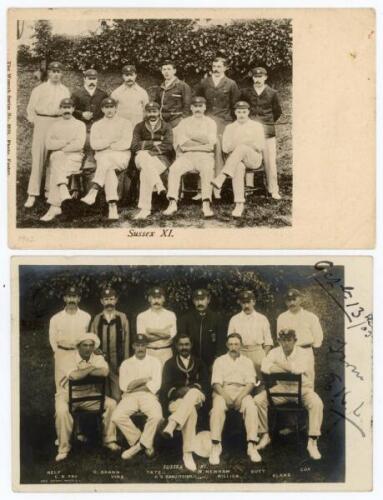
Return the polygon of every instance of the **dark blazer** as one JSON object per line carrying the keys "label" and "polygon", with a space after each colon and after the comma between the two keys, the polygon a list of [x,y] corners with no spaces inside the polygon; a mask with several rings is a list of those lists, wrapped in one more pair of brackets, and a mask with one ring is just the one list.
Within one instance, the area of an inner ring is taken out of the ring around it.
{"label": "dark blazer", "polygon": [[176,78],[172,84],[167,88],[163,82],[160,86],[153,87],[150,91],[151,99],[160,105],[161,117],[167,122],[169,122],[173,128],[179,123],[181,119],[190,115],[191,93],[191,88],[187,83]]}
{"label": "dark blazer", "polygon": [[211,76],[202,80],[194,89],[195,95],[205,97],[207,104],[207,114],[221,119],[227,122],[232,122],[234,117],[234,106],[240,97],[240,91],[235,81],[225,76],[221,80],[216,88]]}
{"label": "dark blazer", "polygon": [[[84,87],[83,87],[73,92],[72,97],[74,104],[75,109],[73,113],[74,117],[82,121],[86,124],[87,130],[89,133],[92,124],[102,118],[103,114],[101,110],[101,102],[109,95],[105,92],[97,87],[95,91],[91,96]],[[93,118],[87,121],[82,117],[82,113],[86,111],[93,111]]]}
{"label": "dark blazer", "polygon": [[258,96],[253,86],[246,88],[241,91],[241,99],[247,101],[250,105],[250,118],[260,122],[265,126],[266,137],[275,137],[275,130],[274,123],[280,118],[282,111],[278,97],[277,91],[266,85],[262,93]]}
{"label": "dark blazer", "polygon": [[[173,146],[173,134],[171,126],[167,123],[160,119],[155,129],[153,131],[146,120],[145,120],[137,124],[134,129],[131,147],[131,151],[135,154],[140,151],[148,151],[151,156],[156,156],[164,163],[169,166],[174,153]],[[155,142],[159,142],[159,144],[154,144]]]}

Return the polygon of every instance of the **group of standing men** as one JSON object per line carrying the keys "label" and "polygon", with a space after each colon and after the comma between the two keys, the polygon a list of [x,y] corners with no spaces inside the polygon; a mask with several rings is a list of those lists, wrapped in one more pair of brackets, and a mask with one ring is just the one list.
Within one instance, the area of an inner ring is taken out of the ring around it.
{"label": "group of standing men", "polygon": [[[59,62],[51,62],[48,69],[48,80],[33,89],[27,110],[27,118],[34,126],[32,149],[32,166],[25,208],[32,208],[40,192],[46,159],[49,151],[49,167],[46,171],[45,193],[50,208],[41,220],[47,222],[60,215],[65,204],[73,199],[67,184],[71,175],[81,172],[85,157],[95,157],[96,169],[90,190],[80,201],[88,205],[94,204],[100,190],[104,189],[109,209],[109,219],[118,220],[118,173],[126,169],[133,154],[135,165],[140,173],[140,186],[137,219],[146,219],[151,213],[153,192],[167,195],[169,204],[163,215],[169,216],[176,213],[181,179],[186,172],[196,172],[200,175],[202,210],[205,217],[214,216],[211,206],[213,190],[216,198],[220,198],[220,191],[227,178],[232,180],[235,206],[232,213],[233,217],[241,217],[244,209],[245,197],[245,169],[256,170],[264,162],[268,191],[272,198],[280,199],[277,176],[275,124],[282,112],[276,91],[266,84],[267,72],[262,66],[252,69],[253,86],[240,90],[235,81],[225,75],[227,64],[224,58],[217,57],[212,64],[212,75],[203,79],[193,90],[187,83],[178,79],[174,62],[166,61],[160,66],[164,79],[162,84],[147,91],[136,83],[136,67],[128,64],[122,68],[123,84],[108,95],[97,86],[99,76],[94,68],[84,71],[84,86],[72,93],[61,82],[63,68]],[[169,169],[168,190],[164,185],[160,175]],[[225,163],[223,154],[228,155]]]}
{"label": "group of standing men", "polygon": [[[302,292],[291,288],[286,295],[287,311],[279,315],[277,322],[277,339],[280,347],[274,347],[268,319],[255,310],[256,298],[252,290],[244,290],[237,296],[241,311],[232,317],[227,328],[221,314],[211,311],[209,290],[199,288],[193,292],[193,306],[179,318],[171,311],[165,308],[165,291],[160,287],[152,287],[147,294],[149,308],[137,315],[135,338],[132,343],[134,354],[130,353],[129,323],[126,315],[116,309],[118,294],[111,288],[104,289],[101,296],[102,311],[92,319],[89,314],[79,308],[81,298],[80,291],[72,285],[64,294],[65,308],[50,319],[49,336],[55,362],[56,403],[57,461],[65,459],[70,451],[73,422],[68,405],[68,382],[91,375],[107,377],[107,394],[103,419],[105,446],[113,451],[121,450],[116,441],[116,426],[120,429],[129,446],[122,454],[122,459],[128,460],[142,451],[149,457],[154,455],[154,438],[160,426],[163,437],[171,439],[175,430],[181,430],[183,439],[183,463],[188,470],[197,470],[193,455],[196,450],[198,410],[203,406],[210,411],[209,463],[213,465],[219,464],[222,450],[221,440],[227,409],[240,411],[246,427],[247,451],[251,461],[258,462],[262,460],[259,452],[270,443],[267,418],[268,401],[264,391],[253,394],[262,379],[262,373],[292,372],[302,376],[302,400],[309,413],[308,452],[312,459],[321,459],[316,440],[320,434],[323,412],[322,402],[314,390],[314,350],[321,346],[323,334],[318,317],[302,307]],[[131,417],[139,411],[147,417],[142,431],[135,425]],[[279,383],[273,390],[283,392],[283,384]]]}

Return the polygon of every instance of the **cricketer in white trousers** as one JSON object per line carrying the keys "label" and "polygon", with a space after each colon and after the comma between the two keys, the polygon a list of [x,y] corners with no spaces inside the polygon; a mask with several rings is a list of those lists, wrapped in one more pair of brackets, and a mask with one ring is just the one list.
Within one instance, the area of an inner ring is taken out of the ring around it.
{"label": "cricketer in white trousers", "polygon": [[194,439],[196,435],[196,427],[198,416],[196,407],[200,406],[205,400],[204,394],[198,388],[191,388],[185,395],[184,397],[170,402],[169,407],[171,414],[169,418],[177,423],[177,426],[181,431],[183,439],[183,453],[193,452],[194,446]]}
{"label": "cricketer in white trousers", "polygon": [[264,130],[262,124],[249,119],[243,123],[236,121],[226,127],[223,136],[223,152],[230,153],[221,172],[227,175],[232,179],[234,198],[235,203],[245,203],[245,176],[246,168],[255,170],[261,167],[262,161],[262,153],[265,149],[265,145]]}
{"label": "cricketer in white trousers", "polygon": [[[308,436],[320,436],[323,417],[323,404],[318,394],[313,391],[313,381],[311,377],[311,359],[309,354],[306,350],[295,345],[293,352],[287,358],[283,352],[282,347],[273,348],[264,359],[262,363],[262,372],[267,373],[275,373],[282,372],[302,374],[302,403],[308,412],[309,423]],[[268,432],[268,426],[267,411],[268,403],[266,391],[264,391],[254,397],[254,402],[258,410],[259,424],[259,432],[262,433]],[[296,392],[296,384],[279,383],[271,389],[271,392]],[[288,397],[272,398],[276,405],[283,404],[290,401]]]}
{"label": "cricketer in white trousers", "polygon": [[276,137],[272,137],[270,138],[266,138],[265,143],[265,148],[263,152],[264,156],[264,163],[267,185],[268,192],[272,194],[274,193],[278,193],[279,191],[277,172],[276,153],[277,155],[276,144]]}
{"label": "cricketer in white trousers", "polygon": [[[46,135],[53,123],[57,120],[61,113],[59,108],[61,100],[70,97],[70,92],[68,88],[60,83],[54,84],[49,80],[33,88],[27,108],[27,115],[28,121],[34,125],[32,143],[32,164],[28,188],[28,195],[35,196],[39,196],[40,192],[44,166],[48,152],[46,145]],[[48,189],[49,178],[46,178],[46,189]]]}
{"label": "cricketer in white trousers", "polygon": [[167,165],[163,163],[160,159],[155,156],[150,155],[147,151],[140,151],[136,154],[135,161],[136,165],[140,172],[140,187],[138,208],[145,210],[151,211],[152,199],[152,194],[155,189],[158,191],[165,189],[160,175],[167,169]]}
{"label": "cricketer in white trousers", "polygon": [[130,149],[132,138],[132,126],[129,121],[117,115],[110,118],[106,116],[92,125],[90,135],[90,146],[95,151],[96,171],[92,182],[105,190],[106,202],[113,202],[118,201],[118,178],[117,173],[126,169],[129,163],[131,155]]}

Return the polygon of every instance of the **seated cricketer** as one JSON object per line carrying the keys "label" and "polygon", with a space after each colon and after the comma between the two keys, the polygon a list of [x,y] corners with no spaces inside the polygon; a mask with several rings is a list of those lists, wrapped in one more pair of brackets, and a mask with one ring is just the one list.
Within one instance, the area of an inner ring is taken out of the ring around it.
{"label": "seated cricketer", "polygon": [[132,145],[132,151],[135,155],[135,163],[137,168],[140,172],[140,186],[138,207],[141,211],[133,218],[138,219],[145,219],[150,215],[152,206],[152,194],[154,190],[159,194],[165,193],[166,190],[160,176],[166,171],[170,164],[173,153],[173,134],[171,126],[165,122],[160,117],[160,106],[155,102],[149,102],[145,107],[145,120],[137,124],[134,129]]}
{"label": "seated cricketer", "polygon": [[[69,395],[68,390],[69,384],[69,380],[81,380],[89,375],[101,377],[107,377],[109,370],[108,365],[102,355],[97,355],[93,352],[99,347],[100,342],[97,336],[92,333],[84,333],[78,336],[77,345],[77,350],[73,352],[73,356],[67,359],[67,376],[63,378],[56,393],[55,404],[55,422],[58,441],[58,453],[56,457],[57,462],[64,460],[67,456],[71,448],[70,442],[73,429],[73,419],[69,411]],[[106,396],[105,399],[105,410],[103,416],[103,438],[104,446],[113,451],[117,451],[121,448],[116,444],[116,429],[111,419],[112,413],[116,406],[116,402],[112,399]],[[75,397],[82,397],[97,393],[95,386],[90,385],[75,387],[73,390]],[[99,402],[87,401],[76,403],[76,407],[85,410],[91,410],[99,408]]]}
{"label": "seated cricketer", "polygon": [[179,195],[180,184],[182,176],[189,172],[195,172],[199,173],[201,179],[202,201],[202,210],[205,217],[210,217],[214,215],[211,209],[212,188],[211,183],[214,176],[214,147],[217,141],[217,125],[213,119],[205,116],[206,106],[206,99],[203,97],[193,97],[191,105],[192,116],[182,119],[178,126],[173,130],[174,136],[174,146],[177,153],[177,158],[174,163],[170,166],[168,184],[168,194],[169,204],[168,208],[164,211],[164,215],[173,215],[177,210],[177,203]]}
{"label": "seated cricketer", "polygon": [[244,210],[245,196],[245,177],[246,169],[250,169],[255,170],[261,167],[265,144],[264,130],[262,124],[254,121],[249,118],[249,104],[244,101],[238,101],[235,105],[235,109],[236,121],[226,126],[223,134],[222,145],[223,152],[229,155],[221,172],[212,182],[213,186],[220,189],[227,178],[232,179],[235,207],[232,213],[232,217],[240,218]]}
{"label": "seated cricketer", "polygon": [[[154,455],[153,442],[158,426],[162,419],[162,408],[156,395],[161,386],[162,365],[160,361],[146,353],[146,338],[138,334],[133,344],[135,354],[123,362],[120,368],[119,378],[121,391],[123,392],[122,399],[113,414],[112,419],[123,434],[130,447],[122,453],[121,458],[127,460],[144,450],[146,455],[150,457]],[[142,432],[136,427],[131,418],[138,411],[142,412],[147,418],[144,428]]]}
{"label": "seated cricketer", "polygon": [[[302,402],[308,413],[309,424],[308,435],[309,435],[307,449],[309,454],[312,459],[317,460],[321,459],[321,455],[318,449],[317,440],[321,433],[321,428],[323,417],[323,404],[321,398],[313,391],[313,382],[310,376],[312,365],[311,357],[305,349],[296,345],[296,337],[295,330],[281,330],[278,334],[278,339],[280,346],[271,350],[262,362],[262,371],[267,374],[274,373],[287,373],[302,374]],[[271,442],[268,432],[268,427],[267,412],[268,402],[266,390],[254,397],[254,402],[258,410],[259,426],[259,433],[263,435],[257,447],[258,451],[264,448]],[[272,388],[270,392],[288,392],[292,390],[291,384],[297,385],[293,382],[279,383]],[[272,398],[276,404],[282,404],[287,403],[289,398],[282,398]]]}
{"label": "seated cricketer", "polygon": [[68,187],[68,182],[70,175],[80,171],[83,157],[83,149],[86,138],[86,128],[84,123],[79,120],[73,118],[74,104],[71,98],[63,98],[60,103],[60,107],[61,117],[51,124],[46,136],[45,143],[47,150],[51,151],[49,160],[50,166],[49,189],[47,202],[50,206],[46,214],[39,219],[44,222],[49,222],[62,213],[61,205],[65,201],[71,199]]}
{"label": "seated cricketer", "polygon": [[226,411],[232,407],[243,415],[246,431],[246,437],[248,445],[247,452],[252,462],[258,462],[262,460],[256,448],[256,443],[258,436],[258,421],[257,410],[250,393],[256,385],[256,374],[252,361],[241,354],[242,340],[241,336],[235,332],[227,336],[227,354],[217,358],[213,365],[211,384],[213,389],[213,400],[210,418],[210,425],[212,445],[209,461],[211,465],[219,465],[222,448],[221,443]]}
{"label": "seated cricketer", "polygon": [[97,165],[91,188],[86,196],[80,200],[89,206],[95,203],[99,190],[104,188],[106,200],[108,204],[109,210],[108,218],[115,221],[119,218],[117,209],[118,193],[118,180],[117,173],[126,169],[129,163],[131,154],[129,149],[132,141],[132,127],[129,121],[116,115],[116,103],[113,98],[108,97],[102,101],[102,110],[104,117],[92,126],[90,134],[90,143],[91,147],[95,152],[96,165]]}
{"label": "seated cricketer", "polygon": [[164,364],[161,393],[166,412],[168,409],[170,413],[167,424],[162,433],[165,438],[173,438],[173,432],[177,429],[181,430],[183,441],[183,463],[188,470],[195,471],[197,468],[193,458],[194,441],[196,436],[197,412],[205,401],[209,392],[209,378],[207,368],[200,359],[191,354],[192,348],[192,343],[189,336],[182,334],[176,338],[176,354]]}

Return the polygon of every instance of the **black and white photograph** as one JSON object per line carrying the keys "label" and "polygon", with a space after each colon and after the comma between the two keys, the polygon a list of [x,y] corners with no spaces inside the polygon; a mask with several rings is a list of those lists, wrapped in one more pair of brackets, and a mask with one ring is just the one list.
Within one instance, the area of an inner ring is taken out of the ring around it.
{"label": "black and white photograph", "polygon": [[14,402],[13,425],[14,487],[21,491],[49,491],[92,487],[92,491],[103,491],[103,487],[154,489],[239,486],[252,490],[293,486],[312,490],[331,485],[332,490],[369,489],[371,482],[371,347],[373,318],[371,295],[371,261],[367,258],[292,257],[288,258],[75,258],[14,258],[13,269],[13,348]]}

